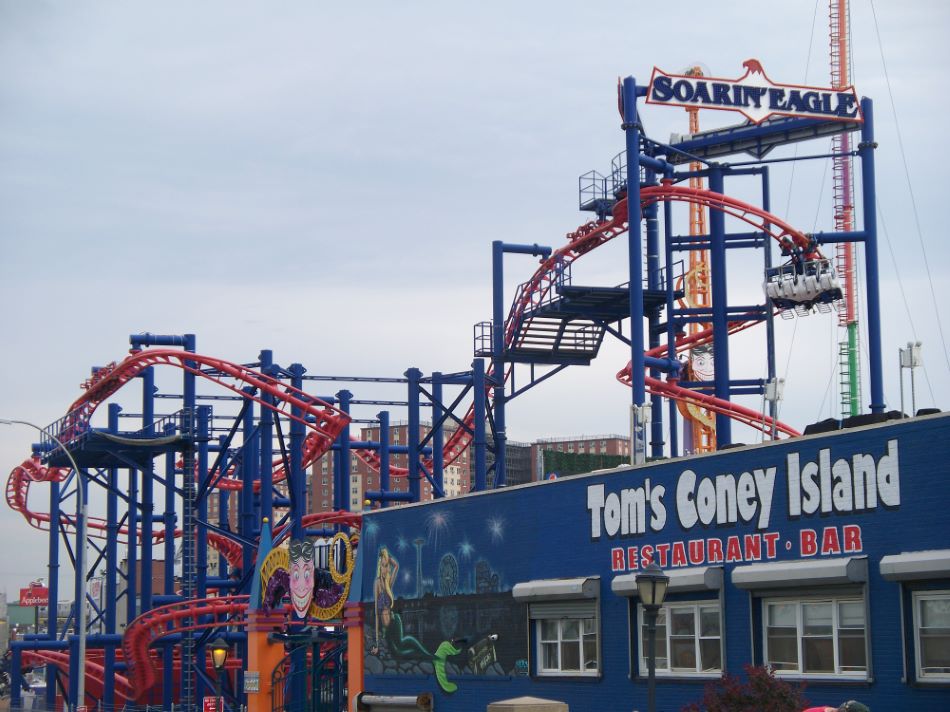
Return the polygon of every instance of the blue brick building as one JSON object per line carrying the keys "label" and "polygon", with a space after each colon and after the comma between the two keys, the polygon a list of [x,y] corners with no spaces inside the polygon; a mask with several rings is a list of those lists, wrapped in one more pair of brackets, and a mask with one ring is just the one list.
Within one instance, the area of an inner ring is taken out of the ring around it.
{"label": "blue brick building", "polygon": [[633,580],[642,567],[654,560],[671,577],[670,590],[659,618],[657,657],[657,709],[674,710],[701,698],[704,684],[726,673],[740,673],[745,663],[769,664],[781,678],[805,682],[811,703],[835,705],[853,697],[877,710],[948,710],[950,701],[950,415],[941,414],[631,467],[367,513],[354,594],[365,610],[365,689],[382,694],[434,693],[436,710],[484,710],[489,702],[527,695],[567,702],[573,711],[646,709],[643,617]]}

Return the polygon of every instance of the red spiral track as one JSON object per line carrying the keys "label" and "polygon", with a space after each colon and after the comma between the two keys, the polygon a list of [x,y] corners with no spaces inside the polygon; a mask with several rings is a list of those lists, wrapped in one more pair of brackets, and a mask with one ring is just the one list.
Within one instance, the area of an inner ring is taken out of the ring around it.
{"label": "red spiral track", "polygon": [[[529,310],[542,304],[548,297],[565,265],[628,231],[627,199],[623,198],[615,204],[611,218],[600,223],[589,221],[567,236],[568,242],[542,261],[532,277],[519,288],[505,324],[505,343],[508,348],[516,346],[515,337],[523,320],[531,318]],[[807,260],[819,256],[807,236],[776,216],[757,207],[726,195],[703,189],[663,184],[640,189],[642,207],[661,201],[674,201],[698,204],[724,213],[746,223],[777,241],[783,248],[800,250]],[[714,412],[721,413],[759,430],[771,432],[774,424],[775,431],[791,436],[801,434],[792,427],[734,403],[652,378],[647,378],[646,384],[650,392],[675,400],[690,401]],[[474,422],[474,407],[470,407],[463,421],[467,427],[456,429],[445,443],[445,465],[450,464],[470,445],[472,438],[471,429]],[[689,336],[683,335],[676,342],[676,351],[712,340],[712,329]],[[754,322],[734,322],[729,324],[729,334],[735,333],[751,326]],[[620,382],[630,385],[630,364],[617,375]],[[645,354],[659,357],[666,354],[668,346],[664,345]],[[510,369],[505,375],[506,382],[510,374]]]}
{"label": "red spiral track", "polygon": [[[83,435],[96,408],[149,366],[173,366],[218,385],[309,428],[304,447],[304,466],[323,456],[349,421],[349,416],[334,407],[253,369],[212,357],[171,349],[136,351],[122,361],[99,370],[84,386],[86,392],[70,406],[59,438],[68,442]],[[160,638],[175,633],[225,625],[241,625],[246,614],[248,595],[185,601],[153,609],[139,616],[125,632],[122,648],[129,672],[127,679],[117,676],[116,695],[125,700],[142,700],[159,677],[150,646]],[[505,323],[505,345],[512,348],[523,320],[531,320],[531,310],[547,299],[565,265],[627,231],[627,200],[617,201],[611,219],[600,223],[588,222],[566,236],[569,242],[544,259],[532,277],[520,287]],[[643,207],[659,201],[684,201],[721,211],[769,235],[787,248],[798,248],[808,260],[818,255],[805,235],[778,218],[752,205],[712,191],[665,184],[640,190]],[[645,380],[649,392],[677,400],[690,401],[761,430],[776,430],[791,436],[799,434],[793,428],[740,405],[650,377]],[[31,482],[62,481],[68,469],[43,467],[38,458],[30,458],[14,468],[7,481],[6,498],[10,508],[21,513],[32,527],[48,530],[51,515],[28,509],[28,495]],[[444,464],[452,464],[471,443],[475,409],[470,407],[463,421],[466,427],[457,428],[444,445]],[[240,544],[211,531],[207,540],[233,565],[241,564],[242,550]],[[335,524],[358,527],[361,515],[341,512],[304,517],[304,525]],[[52,664],[68,672],[68,655],[57,651],[24,651],[24,663]],[[86,674],[90,694],[103,690],[104,667],[94,659],[87,662]],[[677,339],[677,351],[712,340],[712,330]],[[357,449],[354,454],[378,472],[380,465],[378,453]],[[87,524],[90,536],[105,537],[106,521],[89,517]],[[224,476],[215,485],[223,489],[240,490],[241,480]],[[274,462],[274,482],[286,478],[282,459]],[[729,334],[748,328],[753,322],[730,323]],[[630,385],[630,364],[617,375],[619,381]],[[61,514],[59,524],[70,530],[74,520]],[[666,345],[646,353],[651,356],[663,356]],[[391,475],[406,475],[406,468],[392,467]],[[259,393],[252,396],[242,389],[251,385]],[[164,539],[165,531],[151,532],[156,540]],[[303,415],[294,415],[291,408],[299,408]]]}

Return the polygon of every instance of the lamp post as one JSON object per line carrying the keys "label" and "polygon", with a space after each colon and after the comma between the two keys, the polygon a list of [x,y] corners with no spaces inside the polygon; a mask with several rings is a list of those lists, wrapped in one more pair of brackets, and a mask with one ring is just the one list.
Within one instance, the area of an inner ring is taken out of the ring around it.
{"label": "lamp post", "polygon": [[645,620],[647,625],[648,639],[647,661],[648,667],[648,712],[656,712],[655,699],[656,628],[658,612],[664,601],[670,579],[659,567],[655,562],[651,562],[635,579],[639,598],[645,612]]}
{"label": "lamp post", "polygon": [[229,645],[220,637],[211,644],[211,654],[213,666],[216,672],[216,684],[217,706],[218,712],[224,712],[222,684],[222,676],[229,653]]}
{"label": "lamp post", "polygon": [[[76,571],[79,578],[77,622],[78,632],[78,660],[79,674],[77,682],[77,698],[74,702],[74,709],[85,704],[86,628],[86,578],[84,569],[85,565],[86,535],[87,504],[83,484],[83,475],[78,465],[66,446],[61,440],[46,429],[27,421],[12,419],[0,419],[0,425],[22,425],[30,427],[49,437],[63,452],[75,472],[78,479],[76,491],[79,510],[78,543],[76,554]],[[48,607],[48,615],[56,615],[56,611]]]}

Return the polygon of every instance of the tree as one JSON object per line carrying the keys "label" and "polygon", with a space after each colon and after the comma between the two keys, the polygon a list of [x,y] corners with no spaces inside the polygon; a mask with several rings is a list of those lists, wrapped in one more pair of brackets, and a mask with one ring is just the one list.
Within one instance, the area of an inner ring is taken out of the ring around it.
{"label": "tree", "polygon": [[720,679],[707,685],[701,702],[688,704],[681,712],[800,712],[809,705],[803,695],[804,685],[794,685],[776,678],[770,668],[747,665],[744,668],[747,679],[744,683],[739,676],[725,675]]}

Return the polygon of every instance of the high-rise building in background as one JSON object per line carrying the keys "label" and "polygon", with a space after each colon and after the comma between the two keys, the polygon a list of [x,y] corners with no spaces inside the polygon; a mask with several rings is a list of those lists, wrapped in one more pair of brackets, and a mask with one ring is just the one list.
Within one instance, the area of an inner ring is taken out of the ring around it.
{"label": "high-rise building in background", "polygon": [[531,445],[531,469],[535,480],[546,479],[552,475],[561,476],[573,475],[598,469],[616,467],[629,462],[630,452],[630,443],[629,438],[614,434],[609,435],[578,436],[538,439]]}
{"label": "high-rise building in background", "polygon": [[[615,467],[629,461],[630,450],[629,439],[618,435],[598,435],[540,439],[532,443],[508,442],[506,448],[506,485],[511,486],[540,480],[553,473],[563,476],[605,467]],[[314,513],[334,511],[333,458],[331,451],[312,464],[307,510]],[[364,507],[366,491],[380,491],[379,474],[352,453],[349,480],[349,505],[351,511],[361,511]],[[443,484],[446,497],[453,497],[468,493],[473,487],[474,472],[472,466],[471,448],[467,448],[452,464],[444,468]],[[408,425],[405,421],[390,425],[390,445],[407,445]],[[391,476],[390,489],[397,492],[408,492],[408,479],[404,476]],[[360,432],[360,441],[379,441],[379,426],[363,428]],[[423,475],[420,487],[420,500],[425,501],[433,499],[432,486]],[[406,467],[408,457],[404,454],[390,454],[393,467]],[[420,423],[419,439],[423,438],[431,427],[429,423]],[[494,454],[490,451],[485,455],[488,467],[494,463]],[[446,427],[446,440],[453,430]],[[493,475],[490,471],[488,477],[490,487]]]}

